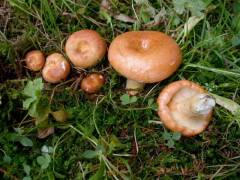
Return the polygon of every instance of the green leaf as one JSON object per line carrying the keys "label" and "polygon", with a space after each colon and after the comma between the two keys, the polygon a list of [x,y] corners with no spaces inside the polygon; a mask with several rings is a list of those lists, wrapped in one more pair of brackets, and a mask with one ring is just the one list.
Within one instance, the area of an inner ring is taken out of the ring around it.
{"label": "green leaf", "polygon": [[34,146],[33,145],[33,144],[32,140],[26,137],[22,137],[20,140],[20,142],[23,146],[28,147]]}
{"label": "green leaf", "polygon": [[122,104],[124,105],[129,104],[130,100],[130,96],[127,94],[125,94],[120,97],[121,103]]}
{"label": "green leaf", "polygon": [[36,118],[37,122],[37,124],[41,122],[42,121],[47,119],[50,112],[50,107],[48,101],[45,99],[40,99],[38,100],[32,104],[32,105],[29,110],[29,115],[32,117]]}
{"label": "green leaf", "polygon": [[88,150],[86,151],[81,155],[85,158],[90,159],[97,157],[98,155],[97,151]]}
{"label": "green leaf", "polygon": [[181,136],[181,133],[177,132],[174,132],[172,136],[172,139],[175,140],[180,140]]}
{"label": "green leaf", "polygon": [[41,167],[41,169],[45,169],[48,168],[49,165],[51,161],[51,157],[47,154],[40,156],[37,157],[37,162]]}
{"label": "green leaf", "polygon": [[31,167],[24,162],[23,164],[24,172],[29,176],[30,175]]}
{"label": "green leaf", "polygon": [[167,142],[167,146],[170,148],[173,148],[174,146],[174,141],[171,139],[170,138]]}
{"label": "green leaf", "polygon": [[28,98],[24,101],[23,102],[23,108],[27,110],[28,108],[29,110],[30,106],[35,100],[34,98]]}
{"label": "green leaf", "polygon": [[132,96],[131,98],[130,96],[130,102],[128,103],[133,103],[137,102],[137,97],[136,96]]}
{"label": "green leaf", "polygon": [[28,97],[36,98],[36,97],[40,96],[41,92],[43,88],[43,84],[44,85],[42,81],[42,78],[38,78],[32,81],[28,81],[28,82],[23,91],[23,94]]}
{"label": "green leaf", "polygon": [[148,101],[148,106],[151,106],[154,102],[154,98],[150,98]]}
{"label": "green leaf", "polygon": [[163,134],[163,138],[166,140],[168,140],[172,138],[170,132],[169,134],[166,130]]}
{"label": "green leaf", "polygon": [[23,177],[23,180],[32,180],[32,178],[28,176]]}
{"label": "green leaf", "polygon": [[123,105],[132,104],[130,103],[135,103],[137,101],[137,97],[135,96],[131,96],[131,97],[127,94],[122,95],[120,98],[122,106]]}
{"label": "green leaf", "polygon": [[191,12],[192,16],[196,16],[199,17],[203,16],[203,12],[206,8],[207,7],[207,3],[203,2],[205,1],[199,0],[190,0],[192,1],[186,0],[173,0],[174,9],[178,14],[182,14],[187,10],[189,10]]}
{"label": "green leaf", "polygon": [[[240,45],[240,34],[237,35],[237,36],[234,36],[231,41],[233,47],[239,46]],[[239,16],[240,19],[240,16]],[[240,22],[240,21],[239,22]],[[240,24],[240,23],[239,24]]]}
{"label": "green leaf", "polygon": [[185,2],[186,4],[187,0],[173,0],[174,10],[179,14],[183,14],[185,10]]}
{"label": "green leaf", "polygon": [[7,156],[9,155],[4,155],[3,160],[4,162],[9,164],[10,162],[11,164],[11,159],[12,161],[11,157]]}

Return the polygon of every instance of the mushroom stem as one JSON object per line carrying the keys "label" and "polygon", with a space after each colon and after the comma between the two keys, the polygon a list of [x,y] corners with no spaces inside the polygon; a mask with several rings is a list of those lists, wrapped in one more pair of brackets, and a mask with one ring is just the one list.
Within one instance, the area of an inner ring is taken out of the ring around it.
{"label": "mushroom stem", "polygon": [[205,94],[201,94],[193,95],[195,96],[191,97],[190,102],[190,109],[193,114],[202,115],[206,115],[213,109],[216,104],[215,99],[213,99],[210,95],[203,93]]}
{"label": "mushroom stem", "polygon": [[139,93],[139,91],[143,89],[145,84],[143,83],[138,82],[130,79],[127,79],[126,85],[126,89],[128,94],[133,96]]}

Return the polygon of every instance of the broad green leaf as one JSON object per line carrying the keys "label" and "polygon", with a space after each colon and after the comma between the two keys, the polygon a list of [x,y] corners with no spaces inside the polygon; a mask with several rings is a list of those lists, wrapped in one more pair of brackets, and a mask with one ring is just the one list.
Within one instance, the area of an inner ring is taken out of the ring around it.
{"label": "broad green leaf", "polygon": [[29,147],[33,146],[33,144],[32,140],[26,137],[22,137],[20,141],[20,143],[24,146]]}
{"label": "broad green leaf", "polygon": [[30,175],[31,167],[24,162],[23,164],[24,172],[29,176]]}
{"label": "broad green leaf", "polygon": [[29,110],[30,106],[36,99],[32,98],[28,98],[24,101],[23,102],[23,108],[27,110],[28,108]]}
{"label": "broad green leaf", "polygon": [[173,0],[174,9],[178,14],[182,14],[187,10],[189,10],[190,11],[192,16],[196,16],[199,17],[203,16],[203,11],[207,8],[207,4],[209,4],[201,0],[190,0],[192,1],[186,0]]}
{"label": "broad green leaf", "polygon": [[120,99],[122,104],[124,105],[129,104],[130,100],[130,96],[127,94],[125,94],[121,96]]}
{"label": "broad green leaf", "polygon": [[37,123],[41,123],[40,122],[45,120],[47,119],[50,112],[50,107],[47,100],[45,99],[40,99],[36,101],[32,104],[32,105],[29,110],[29,115],[32,117],[36,118]]}
{"label": "broad green leaf", "polygon": [[128,103],[133,103],[137,102],[137,97],[136,96],[132,96],[131,98],[130,96],[130,102]]}
{"label": "broad green leaf", "polygon": [[[240,45],[240,34],[237,35],[232,38],[231,42],[233,47],[234,46],[235,47]],[[239,20],[239,24],[240,24],[240,20]],[[239,16],[240,19],[240,16]],[[239,27],[240,27],[240,26]],[[240,29],[240,28],[239,29]]]}
{"label": "broad green leaf", "polygon": [[120,97],[121,103],[121,104],[125,105],[129,104],[134,103],[137,101],[137,97],[135,96],[131,96],[131,97],[127,94],[125,94]]}
{"label": "broad green leaf", "polygon": [[23,91],[23,93],[25,96],[35,98],[40,95],[41,92],[43,88],[43,84],[44,85],[42,81],[42,78],[38,78],[32,81],[29,81],[25,87]]}
{"label": "broad green leaf", "polygon": [[9,162],[10,164],[12,160],[11,157],[7,156],[9,155],[4,155],[3,160],[4,162],[9,164]]}
{"label": "broad green leaf", "polygon": [[32,180],[32,178],[28,176],[25,176],[25,178],[24,176],[22,180]]}
{"label": "broad green leaf", "polygon": [[166,130],[163,134],[163,138],[166,140],[168,140],[172,138],[170,132],[169,134]]}
{"label": "broad green leaf", "polygon": [[37,162],[41,167],[41,169],[45,169],[48,168],[49,164],[50,164],[51,160],[50,156],[47,154],[40,156],[37,157]]}
{"label": "broad green leaf", "polygon": [[150,98],[148,101],[148,106],[151,106],[154,102],[154,98]]}
{"label": "broad green leaf", "polygon": [[170,148],[173,148],[174,146],[174,141],[171,139],[170,138],[167,142],[167,146]]}
{"label": "broad green leaf", "polygon": [[185,2],[186,4],[187,0],[173,0],[174,10],[179,14],[183,14],[185,10]]}
{"label": "broad green leaf", "polygon": [[85,158],[90,159],[97,157],[98,155],[97,151],[88,150],[86,151],[81,155]]}

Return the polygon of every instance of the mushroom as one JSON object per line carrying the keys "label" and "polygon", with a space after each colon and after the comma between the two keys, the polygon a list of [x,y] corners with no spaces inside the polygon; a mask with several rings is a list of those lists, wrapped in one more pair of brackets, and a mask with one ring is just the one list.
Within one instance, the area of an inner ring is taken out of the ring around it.
{"label": "mushroom", "polygon": [[70,72],[70,65],[67,60],[66,60],[62,54],[57,53],[53,53],[46,58],[46,62],[44,67],[42,71],[42,75],[45,81],[52,83],[57,83],[63,81],[61,80],[65,80]]}
{"label": "mushroom", "polygon": [[110,63],[115,70],[123,76],[127,78],[126,88],[130,95],[135,95],[138,91],[136,90],[142,89],[145,83],[153,83],[161,81],[165,79],[175,72],[181,63],[181,51],[179,47],[175,41],[170,37],[162,32],[152,31],[137,31],[135,32],[127,32],[120,35],[115,38],[111,44],[109,48],[108,57]]}
{"label": "mushroom", "polygon": [[95,31],[91,30],[81,30],[76,32],[75,32],[68,38],[66,42],[65,49],[67,55],[72,63],[77,67],[84,68],[88,68],[93,66],[97,64],[104,56],[106,52],[107,47],[106,43],[102,37]]}
{"label": "mushroom", "polygon": [[197,84],[187,80],[180,80],[170,84],[162,90],[159,96],[157,101],[158,105],[158,115],[160,116],[161,120],[165,126],[171,130],[176,132],[180,132],[182,135],[190,137],[198,134],[205,130],[212,118],[212,113],[216,103],[214,99],[209,95],[207,91]]}
{"label": "mushroom", "polygon": [[104,84],[105,83],[105,79],[103,75],[99,73],[92,73],[88,75],[82,80],[81,85],[81,89],[85,91],[85,92],[90,94],[95,93],[97,93]]}
{"label": "mushroom", "polygon": [[42,52],[39,50],[35,50],[28,52],[25,57],[25,60],[27,68],[28,68],[33,71],[40,71],[43,67],[45,63],[45,58],[43,52]]}

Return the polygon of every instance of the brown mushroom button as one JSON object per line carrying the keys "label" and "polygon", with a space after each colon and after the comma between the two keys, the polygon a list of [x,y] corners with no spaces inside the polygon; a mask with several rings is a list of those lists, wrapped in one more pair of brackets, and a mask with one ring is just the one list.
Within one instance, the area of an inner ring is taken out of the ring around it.
{"label": "brown mushroom button", "polygon": [[177,81],[170,84],[162,90],[158,98],[157,102],[159,107],[158,109],[158,113],[164,125],[171,130],[182,133],[185,136],[193,136],[198,134],[202,132],[208,125],[212,117],[212,111],[215,104],[215,100],[207,94],[207,92],[200,86],[190,81],[184,80],[180,80],[182,81]]}
{"label": "brown mushroom button", "polygon": [[81,31],[74,32],[68,39],[66,43],[65,48],[66,53],[70,60],[74,65],[78,67],[85,68],[91,67],[97,64],[104,56],[106,52],[107,47],[106,43],[102,37],[95,31],[91,30],[79,30]]}
{"label": "brown mushroom button", "polygon": [[31,70],[34,71],[38,71],[42,69],[45,63],[45,58],[43,53],[39,50],[35,50],[28,52],[25,57],[26,66]]}
{"label": "brown mushroom button", "polygon": [[57,53],[53,53],[47,57],[45,65],[42,71],[42,75],[45,81],[52,83],[57,83],[63,81],[61,80],[65,80],[70,72],[70,65],[67,60],[66,60],[62,54]]}
{"label": "brown mushroom button", "polygon": [[155,31],[137,31],[135,32],[127,32],[120,35],[115,38],[111,44],[109,48],[108,57],[110,63],[116,71],[127,78],[138,82],[147,83],[151,83],[158,82],[165,79],[175,72],[181,63],[181,51],[179,47],[173,39],[167,35],[163,33]]}
{"label": "brown mushroom button", "polygon": [[82,89],[87,93],[91,94],[92,93],[97,93],[104,84],[105,83],[105,79],[103,75],[98,73],[92,73],[88,75],[82,80],[81,85],[81,89]]}

